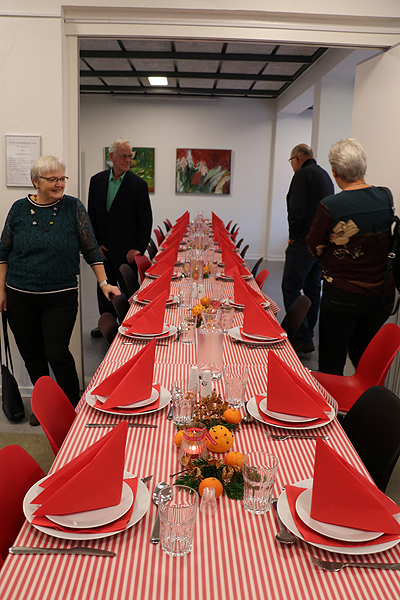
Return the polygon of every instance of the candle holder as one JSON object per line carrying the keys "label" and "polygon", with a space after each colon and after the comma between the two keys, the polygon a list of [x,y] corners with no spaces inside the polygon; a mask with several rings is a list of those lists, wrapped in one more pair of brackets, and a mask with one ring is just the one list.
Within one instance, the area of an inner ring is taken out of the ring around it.
{"label": "candle holder", "polygon": [[178,459],[181,462],[182,457],[185,456],[194,460],[201,457],[207,456],[206,447],[207,427],[202,423],[193,421],[193,422],[184,426],[183,431],[184,431]]}

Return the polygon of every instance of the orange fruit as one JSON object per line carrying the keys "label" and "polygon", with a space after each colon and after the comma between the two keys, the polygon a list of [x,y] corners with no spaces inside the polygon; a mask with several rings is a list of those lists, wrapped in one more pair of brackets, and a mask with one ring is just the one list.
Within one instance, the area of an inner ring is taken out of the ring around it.
{"label": "orange fruit", "polygon": [[239,452],[235,451],[230,451],[225,455],[224,460],[225,464],[229,466],[235,466],[242,467],[243,460],[243,456],[244,455]]}
{"label": "orange fruit", "polygon": [[192,315],[196,317],[198,317],[205,308],[205,307],[199,304],[192,306]]}
{"label": "orange fruit", "polygon": [[206,306],[204,307],[208,307],[209,303],[209,298],[207,297],[202,297],[200,301],[201,305]]}
{"label": "orange fruit", "polygon": [[198,491],[200,496],[202,496],[203,491],[205,487],[210,487],[215,489],[215,495],[217,499],[223,492],[223,486],[221,482],[216,478],[212,477],[209,477],[203,480],[202,480],[199,486],[199,490]]}
{"label": "orange fruit", "polygon": [[216,445],[212,444],[207,438],[206,443],[208,450],[215,453],[222,453],[226,452],[230,450],[234,442],[234,438],[232,434],[226,427],[217,425],[209,429],[209,433],[212,438],[216,441]]}
{"label": "orange fruit", "polygon": [[198,279],[198,274],[199,273],[195,272],[193,274],[193,279],[196,280]]}
{"label": "orange fruit", "polygon": [[239,424],[242,418],[240,413],[237,409],[231,408],[229,408],[224,411],[223,416],[227,422],[233,424]]}
{"label": "orange fruit", "polygon": [[182,441],[184,432],[183,430],[179,430],[176,434],[174,438],[174,442],[177,447],[180,448]]}

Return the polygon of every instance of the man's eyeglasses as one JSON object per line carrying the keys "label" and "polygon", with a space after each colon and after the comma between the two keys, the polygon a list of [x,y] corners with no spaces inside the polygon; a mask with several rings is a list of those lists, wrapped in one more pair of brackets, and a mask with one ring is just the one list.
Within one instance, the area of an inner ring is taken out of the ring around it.
{"label": "man's eyeglasses", "polygon": [[131,154],[116,154],[124,160],[127,159],[132,160],[133,156],[132,152]]}
{"label": "man's eyeglasses", "polygon": [[53,177],[49,178],[47,177],[41,176],[39,177],[49,182],[50,183],[54,183],[58,182],[65,183],[68,178],[69,177],[63,176],[65,177],[57,178]]}
{"label": "man's eyeglasses", "polygon": [[296,156],[292,156],[294,157],[290,157],[288,160],[288,162],[290,162],[294,159],[295,159],[299,158]]}

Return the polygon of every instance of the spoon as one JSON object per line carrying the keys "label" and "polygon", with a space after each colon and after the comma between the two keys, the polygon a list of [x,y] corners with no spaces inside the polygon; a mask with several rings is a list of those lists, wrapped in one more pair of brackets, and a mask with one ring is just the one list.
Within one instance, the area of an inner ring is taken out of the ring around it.
{"label": "spoon", "polygon": [[244,423],[248,423],[253,422],[254,419],[253,418],[249,412],[247,406],[248,402],[247,401],[244,403],[245,411],[245,416],[243,417],[241,422]]}
{"label": "spoon", "polygon": [[273,498],[271,503],[273,506],[278,524],[280,528],[280,530],[275,537],[277,541],[284,544],[291,545],[296,542],[296,537],[288,531],[287,531],[280,518],[277,509],[277,498]]}
{"label": "spoon", "polygon": [[[159,513],[157,510],[157,514],[154,522],[153,529],[151,534],[150,543],[157,544],[160,540],[160,520]],[[158,483],[154,489],[152,498],[154,503],[158,506],[159,502],[159,492],[170,485],[166,482],[163,481]]]}

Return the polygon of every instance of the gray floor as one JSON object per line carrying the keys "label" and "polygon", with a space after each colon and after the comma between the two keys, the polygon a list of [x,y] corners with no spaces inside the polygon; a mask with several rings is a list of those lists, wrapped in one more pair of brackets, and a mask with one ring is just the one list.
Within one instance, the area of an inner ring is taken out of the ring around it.
{"label": "gray floor", "polygon": [[[95,371],[107,352],[107,346],[102,338],[94,338],[90,337],[90,331],[97,326],[98,314],[95,280],[91,269],[84,263],[82,267],[81,287],[82,317],[82,327],[84,362],[85,385],[87,386]],[[11,443],[16,443],[24,447],[37,461],[46,472],[49,468],[54,458],[50,447],[41,427],[31,427],[29,423],[30,407],[29,399],[24,399],[27,415],[23,423],[17,424],[10,424],[7,420],[2,411],[0,411],[0,448]],[[281,282],[283,267],[283,261],[264,261],[259,269],[268,268],[269,275],[263,287],[263,291],[273,299],[279,307],[283,307],[281,287]],[[387,494],[400,505],[400,460],[393,473],[387,489]],[[313,370],[317,370],[318,342],[318,332],[316,329],[314,343],[317,351],[300,357],[305,367]],[[285,313],[282,309],[278,314],[278,319],[281,323]],[[251,267],[255,261],[249,261]]]}

